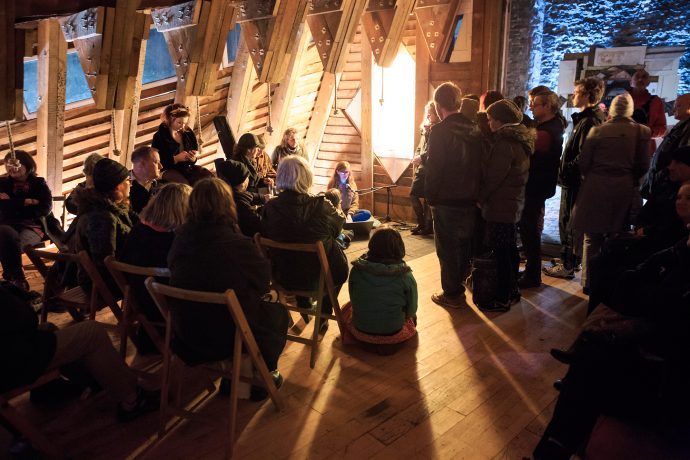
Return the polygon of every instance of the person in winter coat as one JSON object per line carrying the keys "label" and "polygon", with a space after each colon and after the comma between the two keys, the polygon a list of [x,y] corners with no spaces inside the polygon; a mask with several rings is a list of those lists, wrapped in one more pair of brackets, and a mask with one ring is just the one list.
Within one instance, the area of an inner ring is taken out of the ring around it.
{"label": "person in winter coat", "polygon": [[199,143],[193,130],[189,128],[188,124],[191,113],[189,109],[182,104],[176,103],[166,107],[161,116],[162,122],[158,130],[153,137],[151,147],[158,151],[163,169],[163,179],[167,182],[178,182],[193,186],[197,180],[212,176],[211,172],[196,164],[200,150]]}
{"label": "person in winter coat", "polygon": [[410,232],[415,235],[426,235],[433,234],[433,221],[431,215],[431,208],[425,197],[424,191],[425,175],[425,166],[428,155],[428,140],[431,127],[440,122],[437,114],[435,105],[433,101],[429,101],[426,105],[425,110],[426,116],[421,128],[420,142],[412,162],[415,167],[415,171],[410,194],[410,200],[417,219],[417,226]]}
{"label": "person in winter coat", "polygon": [[[337,294],[343,283],[347,280],[348,270],[347,260],[337,240],[342,230],[345,219],[344,214],[336,209],[324,195],[313,196],[309,192],[313,182],[313,175],[306,160],[301,157],[292,155],[285,158],[279,165],[276,178],[279,195],[267,203],[262,210],[261,235],[273,240],[286,243],[313,243],[317,241],[323,242]],[[318,283],[320,271],[320,264],[313,254],[296,255],[292,253],[283,255],[277,250],[272,257],[274,264],[274,276],[279,284],[289,289],[300,290],[313,290]],[[322,306],[322,313],[332,313],[331,298],[325,297]],[[298,304],[303,308],[312,308],[309,299],[298,297]],[[328,323],[324,321],[321,327],[324,332]]]}
{"label": "person in winter coat", "polygon": [[[127,238],[138,218],[129,205],[130,173],[124,166],[113,160],[106,158],[99,161],[94,168],[94,189],[86,189],[78,197],[77,203],[80,213],[76,227],[74,251],[86,250],[89,255],[113,293],[119,293],[119,289],[110,275],[103,261],[108,256],[120,257]],[[88,286],[90,283],[86,274],[80,271],[79,276],[80,284]]]}
{"label": "person in winter coat", "polygon": [[572,114],[573,128],[564,149],[559,170],[559,184],[561,188],[561,199],[559,213],[559,230],[561,242],[561,262],[551,267],[543,267],[542,272],[549,276],[570,279],[574,278],[574,272],[579,263],[582,243],[580,234],[572,229],[571,223],[572,211],[575,204],[581,183],[581,175],[578,164],[578,158],[588,134],[592,127],[602,124],[605,120],[605,115],[597,105],[603,95],[605,84],[600,78],[589,77],[575,82],[575,89],[571,103],[581,111]]}
{"label": "person in winter coat", "polygon": [[[171,272],[170,285],[185,289],[213,292],[224,292],[228,289],[234,290],[268,368],[278,387],[283,379],[277,371],[279,357],[285,345],[288,319],[286,310],[281,306],[277,310],[269,312],[261,309],[261,297],[269,291],[270,263],[251,239],[236,231],[237,218],[236,209],[231,190],[225,182],[216,178],[208,178],[197,183],[190,196],[187,222],[176,230],[176,235],[168,256],[168,266]],[[198,304],[191,302],[179,301],[171,304],[172,324],[174,334],[173,349],[189,366],[226,359],[232,356],[235,334],[235,326],[230,313],[225,305]]]}
{"label": "person in winter coat", "polygon": [[[410,338],[416,333],[417,287],[412,271],[403,260],[405,253],[404,243],[399,233],[394,228],[379,228],[372,236],[369,242],[369,251],[352,263],[352,268],[348,284],[352,311],[351,332],[360,340],[367,342],[392,344],[401,342]],[[347,305],[344,309],[344,317],[348,316]]]}
{"label": "person in winter coat", "polygon": [[573,228],[584,233],[582,284],[588,290],[588,262],[600,253],[606,235],[627,232],[631,224],[631,209],[639,209],[641,203],[637,191],[640,180],[647,171],[649,164],[648,146],[650,139],[650,128],[632,121],[633,105],[632,97],[628,93],[614,97],[610,110],[610,119],[605,123],[591,129],[583,146],[578,162],[579,169],[583,177],[582,184],[573,210],[572,221]]}
{"label": "person in winter coat", "polygon": [[270,198],[267,192],[273,186],[275,182],[273,178],[266,176],[261,176],[262,172],[259,167],[259,159],[263,152],[264,145],[261,139],[257,135],[250,133],[245,133],[239,139],[236,145],[231,159],[241,163],[247,168],[249,173],[246,191],[252,195],[252,204],[257,205],[263,204]]}
{"label": "person in winter coat", "polygon": [[28,153],[19,150],[15,152],[16,162],[12,165],[10,152],[5,156],[4,163],[9,175],[0,178],[0,261],[2,265],[4,279],[27,291],[29,287],[22,266],[21,258],[23,246],[38,244],[45,236],[44,229],[40,219],[49,215],[52,207],[52,194],[44,178],[36,176],[36,163]]}
{"label": "person in winter coat", "polygon": [[529,92],[530,107],[536,124],[536,137],[534,154],[530,158],[530,168],[525,193],[525,204],[519,224],[520,235],[526,259],[525,269],[518,280],[519,288],[532,288],[541,286],[541,236],[543,228],[543,218],[546,200],[555,195],[560,157],[562,152],[563,134],[565,127],[564,119],[560,115],[560,102],[557,94],[547,89],[537,87]]}
{"label": "person in winter coat", "polygon": [[486,244],[495,253],[497,274],[497,289],[494,304],[478,305],[482,311],[508,311],[512,304],[519,302],[520,296],[517,281],[519,266],[519,256],[516,239],[516,224],[519,220],[524,206],[525,192],[531,157],[534,151],[536,132],[522,125],[522,113],[512,101],[504,99],[494,103],[486,109],[489,126],[493,133],[493,142],[485,165],[479,200],[483,217],[486,221]]}
{"label": "person in winter coat", "polygon": [[216,161],[217,175],[232,187],[234,200],[237,208],[238,222],[240,228],[243,234],[249,237],[252,237],[261,230],[261,217],[252,203],[252,194],[247,191],[250,173],[248,168],[242,163],[234,160]]}
{"label": "person in winter coat", "polygon": [[441,283],[442,291],[432,294],[432,302],[446,308],[461,308],[466,305],[464,282],[469,273],[473,238],[475,234],[477,217],[476,204],[479,192],[482,159],[484,155],[483,141],[475,123],[460,113],[462,98],[461,90],[454,83],[446,82],[436,88],[433,99],[441,122],[431,128],[426,166],[425,195],[432,208],[436,251],[441,267]]}
{"label": "person in winter coat", "polygon": [[303,147],[297,142],[297,130],[294,128],[287,128],[284,132],[281,143],[278,147],[275,148],[271,157],[273,168],[277,170],[279,164],[287,155],[297,155],[302,157],[309,162],[308,156]]}

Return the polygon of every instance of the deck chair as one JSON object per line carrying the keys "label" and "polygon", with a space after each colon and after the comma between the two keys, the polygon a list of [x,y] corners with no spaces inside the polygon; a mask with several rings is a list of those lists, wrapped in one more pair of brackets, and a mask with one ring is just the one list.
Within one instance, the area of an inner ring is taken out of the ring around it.
{"label": "deck chair", "polygon": [[53,458],[65,458],[62,450],[48,439],[43,433],[21,414],[11,405],[11,400],[27,393],[33,389],[52,381],[60,377],[59,369],[54,369],[45,373],[32,383],[0,394],[0,416],[29,440],[37,449]]}
{"label": "deck chair", "polygon": [[[320,263],[320,274],[316,290],[290,290],[280,285],[273,279],[270,286],[278,293],[280,303],[285,305],[288,310],[315,317],[315,323],[311,338],[306,338],[296,334],[288,334],[287,339],[304,344],[311,347],[310,367],[314,368],[318,348],[322,338],[319,333],[321,321],[336,320],[342,336],[345,330],[341,312],[324,247],[323,242],[319,241],[315,243],[282,243],[263,237],[257,233],[254,238],[257,245],[270,260],[271,250],[275,250],[313,253]],[[290,300],[296,296],[315,298],[317,302],[315,310],[300,308]],[[322,314],[322,305],[325,292],[330,296],[334,314]]]}
{"label": "deck chair", "polygon": [[[83,320],[84,312],[88,312],[89,319],[94,320],[99,306],[108,306],[120,322],[122,313],[113,295],[86,251],[81,251],[77,254],[58,253],[26,246],[24,251],[44,279],[45,283],[43,294],[43,304],[41,312],[41,322],[46,322],[48,311],[47,307],[49,302],[56,302],[65,306],[73,318],[77,321]],[[91,293],[87,292],[80,286],[61,292],[57,282],[57,272],[49,270],[45,261],[75,263],[82,267],[92,281]]]}
{"label": "deck chair", "polygon": [[153,267],[142,267],[117,261],[114,257],[108,256],[104,261],[106,266],[123,294],[123,299],[121,304],[122,312],[122,319],[120,322],[120,352],[123,358],[126,356],[127,338],[134,333],[134,325],[137,323],[142,326],[158,350],[163,354],[164,348],[164,339],[159,332],[159,328],[165,327],[165,323],[152,322],[143,314],[137,303],[136,297],[133,292],[127,275],[138,275],[146,277],[170,278],[170,273],[168,268]]}
{"label": "deck chair", "polygon": [[[208,372],[215,377],[229,377],[231,386],[228,438],[228,458],[232,457],[234,448],[238,399],[238,386],[241,379],[240,374],[241,357],[243,347],[250,358],[255,369],[259,372],[261,383],[265,386],[277,410],[284,410],[284,401],[278,391],[259,350],[258,346],[234,291],[229,289],[223,293],[218,293],[195,291],[173,287],[156,282],[152,276],[144,282],[165,320],[166,328],[164,345],[161,396],[160,422],[158,434],[159,438],[165,435],[167,414],[171,412],[180,417],[195,417],[194,412],[185,408],[169,407],[169,390],[172,365],[183,360],[176,359],[171,349],[172,329],[172,318],[168,299],[173,299],[211,304],[226,305],[236,326],[232,360],[205,364],[196,367]],[[178,404],[180,402],[178,386]]]}

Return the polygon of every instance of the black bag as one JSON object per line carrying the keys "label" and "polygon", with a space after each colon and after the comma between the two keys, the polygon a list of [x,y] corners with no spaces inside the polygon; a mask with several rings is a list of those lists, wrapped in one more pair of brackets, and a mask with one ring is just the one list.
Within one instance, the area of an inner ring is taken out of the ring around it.
{"label": "black bag", "polygon": [[471,279],[472,299],[474,304],[484,306],[490,305],[495,301],[497,289],[497,263],[492,251],[481,256],[473,258],[472,263]]}

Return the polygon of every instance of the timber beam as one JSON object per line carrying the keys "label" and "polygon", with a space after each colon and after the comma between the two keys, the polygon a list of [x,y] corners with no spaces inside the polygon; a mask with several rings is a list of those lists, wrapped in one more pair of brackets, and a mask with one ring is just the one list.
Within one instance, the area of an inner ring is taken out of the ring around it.
{"label": "timber beam", "polygon": [[241,23],[242,33],[255,68],[259,82],[280,82],[285,75],[290,58],[290,48],[296,39],[300,25],[304,22],[309,0],[243,0],[236,2],[238,13],[237,23]]}
{"label": "timber beam", "polygon": [[348,52],[348,46],[352,41],[364,9],[367,4],[367,0],[311,0],[307,12],[307,21],[319,53],[325,72],[336,73],[341,72],[346,60]]}
{"label": "timber beam", "polygon": [[453,40],[454,25],[456,18],[456,11],[458,8],[459,0],[417,0],[414,10],[418,25],[421,28],[424,41],[428,50],[431,60],[435,62],[444,61],[449,52],[449,49]]}
{"label": "timber beam", "polygon": [[362,17],[363,27],[376,64],[382,67],[387,67],[391,65],[396,56],[408,18],[415,4],[415,0],[370,0]]}

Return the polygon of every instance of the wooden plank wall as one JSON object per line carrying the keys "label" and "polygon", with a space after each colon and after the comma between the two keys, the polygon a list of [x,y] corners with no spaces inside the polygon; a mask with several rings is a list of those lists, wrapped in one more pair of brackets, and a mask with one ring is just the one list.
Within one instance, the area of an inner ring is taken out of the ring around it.
{"label": "wooden plank wall", "polygon": [[[63,165],[62,190],[53,191],[54,195],[67,194],[83,179],[82,168],[84,159],[90,154],[95,152],[105,156],[110,156],[109,145],[111,122],[111,111],[98,110],[93,103],[82,107],[69,109],[65,113],[65,125]],[[160,115],[164,107],[174,101],[176,81],[166,83],[148,85],[142,92],[135,146],[150,143],[160,123]],[[200,98],[201,122],[203,128],[212,124],[212,118],[225,110],[225,106],[232,67],[219,70],[216,89],[214,95]],[[13,124],[13,137],[15,148],[25,150],[32,155],[36,155],[36,118]],[[212,129],[211,134],[207,135],[199,162],[203,166],[211,166],[215,157],[224,156],[215,133]],[[0,130],[0,155],[4,156],[9,147],[6,130]]]}

